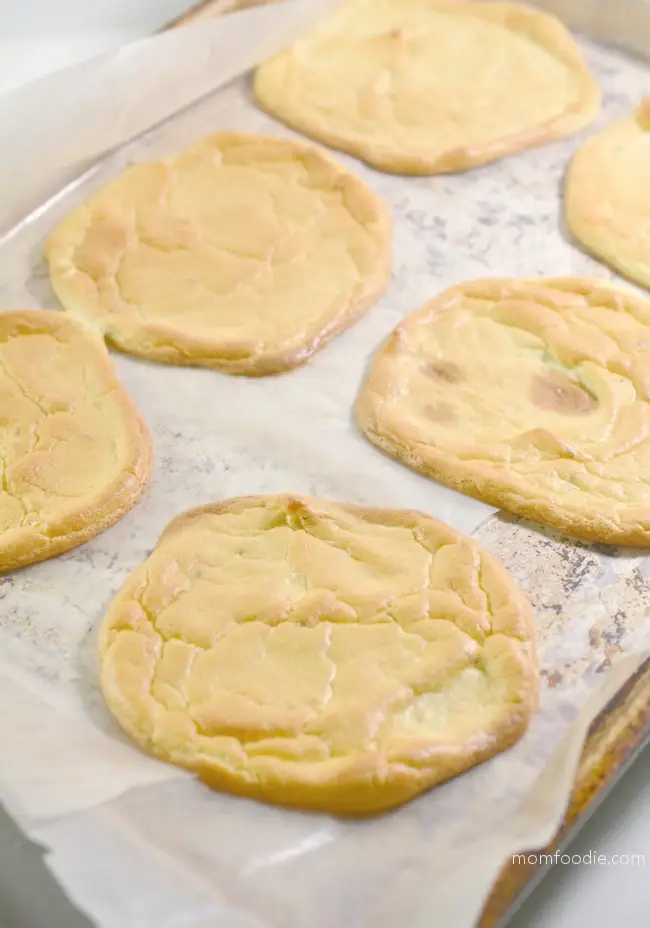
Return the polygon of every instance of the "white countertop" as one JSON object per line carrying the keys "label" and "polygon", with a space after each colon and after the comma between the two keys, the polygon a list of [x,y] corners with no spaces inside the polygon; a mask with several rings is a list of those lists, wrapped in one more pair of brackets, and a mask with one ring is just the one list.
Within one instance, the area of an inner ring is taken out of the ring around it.
{"label": "white countertop", "polygon": [[[556,865],[509,924],[514,928],[573,928],[584,924],[622,928],[643,928],[650,924],[650,749],[645,751],[574,841],[568,852],[573,855],[604,855],[609,864]],[[0,91],[9,90],[26,81],[107,50],[151,32],[192,5],[190,0],[16,0],[0,4]],[[87,922],[73,912],[44,869],[37,850],[19,836],[6,817],[0,816],[0,928],[80,928]],[[645,865],[615,864],[616,855],[645,855]]]}

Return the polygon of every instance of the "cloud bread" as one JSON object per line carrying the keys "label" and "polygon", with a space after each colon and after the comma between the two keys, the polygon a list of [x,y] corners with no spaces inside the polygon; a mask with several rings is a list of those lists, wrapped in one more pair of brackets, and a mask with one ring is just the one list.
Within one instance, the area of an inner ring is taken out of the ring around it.
{"label": "cloud bread", "polygon": [[619,120],[589,139],[576,153],[569,168],[565,190],[565,210],[568,227],[574,236],[592,253],[632,280],[650,289],[650,95],[630,116]]}
{"label": "cloud bread", "polygon": [[568,278],[545,280],[480,280],[453,287],[404,319],[377,356],[357,402],[358,423],[371,441],[402,461],[449,486],[521,516],[531,518],[578,537],[625,545],[650,546],[650,302],[599,280]]}
{"label": "cloud bread", "polygon": [[529,606],[503,567],[471,539],[418,512],[371,509],[288,495],[238,498],[196,509],[173,519],[150,558],[131,576],[108,610],[100,632],[100,682],[108,706],[126,732],[146,751],[190,770],[214,788],[280,804],[345,813],[369,813],[394,806],[510,746],[523,732],[536,705],[538,678]]}
{"label": "cloud bread", "polygon": [[2,447],[3,482],[0,494],[0,572],[40,561],[82,544],[115,522],[134,505],[148,481],[151,464],[151,447],[148,432],[116,375],[103,342],[60,312],[48,311],[0,312],[0,440]]}
{"label": "cloud bread", "polygon": [[53,288],[67,311],[99,328],[118,349],[156,361],[205,366],[234,374],[267,375],[296,367],[367,311],[385,290],[391,275],[392,224],[385,204],[358,178],[314,146],[286,139],[222,132],[203,139],[170,160],[135,165],[74,212],[53,232],[46,249]]}
{"label": "cloud bread", "polygon": [[257,69],[254,85],[256,99],[262,108],[308,136],[352,154],[383,171],[421,175],[462,171],[578,131],[594,119],[600,107],[600,93],[574,41],[562,23],[553,16],[517,3],[455,2],[435,0],[344,0],[334,14],[311,34]]}

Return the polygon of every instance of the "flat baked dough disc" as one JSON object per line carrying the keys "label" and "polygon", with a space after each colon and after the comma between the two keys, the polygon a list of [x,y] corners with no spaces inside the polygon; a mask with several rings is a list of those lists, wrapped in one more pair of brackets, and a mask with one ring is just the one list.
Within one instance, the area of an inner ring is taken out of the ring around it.
{"label": "flat baked dough disc", "polygon": [[108,706],[126,732],[146,751],[190,770],[214,788],[280,804],[337,812],[366,813],[394,806],[510,746],[524,731],[537,703],[538,676],[529,606],[503,567],[474,541],[421,513],[362,508],[310,498],[279,495],[235,499],[193,510],[172,520],[150,558],[133,574],[108,610],[100,632],[101,687]]}
{"label": "flat baked dough disc", "polygon": [[323,25],[288,50],[258,67],[253,88],[260,107],[305,134],[354,155],[383,171],[421,175],[461,171],[576,132],[596,118],[601,96],[578,48],[564,26],[551,15],[515,3],[445,2],[438,0],[347,0]]}
{"label": "flat baked dough disc", "polygon": [[215,368],[232,374],[267,375],[296,367],[367,311],[383,293],[391,276],[392,222],[383,201],[355,176],[314,146],[285,139],[224,132],[205,138],[170,160],[136,164],[74,212],[55,230],[46,247],[52,285],[65,310],[98,328],[115,348],[155,361]]}
{"label": "flat baked dough disc", "polygon": [[574,536],[625,545],[650,546],[650,302],[598,280],[568,278],[543,280],[480,280],[453,287],[404,319],[377,356],[357,402],[358,424],[372,442],[407,464],[449,486],[515,514],[537,520]]}
{"label": "flat baked dough disc", "polygon": [[0,312],[0,441],[2,449],[3,481],[0,493],[0,572],[49,558],[83,543],[120,519],[135,503],[149,480],[152,453],[149,435],[132,402],[117,379],[104,342],[61,313],[50,311]]}
{"label": "flat baked dough disc", "polygon": [[569,168],[565,190],[565,212],[569,230],[586,249],[624,275],[650,289],[650,96],[630,116],[617,121],[588,140],[576,153]]}

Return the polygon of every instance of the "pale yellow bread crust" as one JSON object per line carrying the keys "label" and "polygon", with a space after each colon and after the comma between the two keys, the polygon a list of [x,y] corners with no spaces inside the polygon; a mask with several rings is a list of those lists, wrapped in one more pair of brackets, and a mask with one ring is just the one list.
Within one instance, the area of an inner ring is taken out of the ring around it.
{"label": "pale yellow bread crust", "polygon": [[[283,494],[233,499],[191,510],[170,522],[149,560],[133,574],[111,605],[101,627],[99,649],[101,687],[108,706],[126,733],[147,752],[191,771],[215,789],[283,805],[355,815],[381,811],[400,804],[510,746],[523,734],[538,702],[538,675],[530,606],[505,569],[477,543],[422,513],[366,508]],[[219,584],[207,595],[206,583]],[[283,599],[294,583],[295,594]]]}
{"label": "pale yellow bread crust", "polygon": [[[0,572],[6,572],[48,559],[83,544],[115,523],[133,507],[148,484],[152,465],[152,446],[148,430],[127,393],[118,380],[110,357],[102,340],[91,334],[78,323],[57,311],[8,311],[0,314],[0,351],[9,340],[23,336],[50,336],[66,347],[80,348],[85,358],[91,358],[93,375],[111,396],[126,449],[119,471],[95,496],[83,495],[77,507],[68,505],[62,513],[40,514],[37,507],[28,508],[23,500],[25,515],[33,520],[33,524],[14,527],[0,531]],[[40,355],[33,359],[39,367],[37,377],[43,376],[42,405],[48,404],[48,378],[53,375]],[[10,496],[12,466],[24,464],[31,452],[10,461],[5,457],[4,495]],[[74,472],[74,459],[70,459],[68,473],[54,471],[53,480],[69,479]],[[36,475],[40,474],[48,462],[42,459],[32,465]],[[54,402],[53,415],[65,415],[65,410],[59,409]],[[20,427],[26,431],[37,426],[26,421]],[[0,389],[8,376],[4,369],[0,374]],[[39,419],[39,430],[43,430],[45,420]],[[71,414],[74,424],[75,412],[73,407]],[[107,417],[106,429],[111,425]]]}
{"label": "pale yellow bread crust", "polygon": [[615,122],[586,141],[576,153],[570,164],[565,183],[564,209],[568,230],[585,249],[629,279],[650,289],[650,95],[630,115]]}
{"label": "pale yellow bread crust", "polygon": [[[66,311],[98,329],[113,348],[156,362],[205,367],[236,375],[260,376],[285,372],[306,363],[314,354],[364,315],[386,291],[392,270],[392,221],[386,205],[364,182],[315,145],[287,139],[221,131],[203,139],[169,160],[135,165],[67,217],[55,230],[45,246],[52,286]],[[291,261],[299,268],[301,288],[293,293],[290,283],[274,297],[274,275],[289,275]],[[197,315],[197,289],[205,297],[200,328],[184,322],[183,302]],[[190,289],[170,305],[167,291],[179,287],[184,277]],[[234,324],[223,327],[220,315],[225,301]],[[225,211],[208,211],[216,193],[225,204]],[[257,174],[261,186],[254,203],[248,189]],[[331,305],[318,302],[325,285],[331,288]],[[347,245],[357,268],[352,275],[342,246]],[[240,321],[255,303],[258,312],[242,325]],[[229,196],[237,183],[241,188],[241,203]],[[294,323],[281,318],[294,304]],[[314,281],[311,293],[306,289],[310,275]],[[275,215],[268,204],[276,197]],[[125,293],[125,277],[133,292]],[[309,316],[313,303],[320,312]],[[238,314],[232,302],[240,298]],[[280,222],[277,209],[288,217]],[[223,181],[219,174],[230,171]]]}
{"label": "pale yellow bread crust", "polygon": [[[517,3],[449,0],[345,0],[338,11],[341,35],[356,34],[365,21],[372,21],[373,7],[395,7],[393,26],[384,33],[369,34],[359,39],[359,56],[351,49],[348,59],[352,68],[356,68],[355,59],[384,39],[387,47],[375,50],[378,58],[375,80],[379,85],[391,68],[413,60],[419,46],[426,43],[427,17],[443,14],[454,19],[465,18],[470,32],[473,21],[501,28],[551,56],[564,67],[567,78],[575,85],[575,95],[558,106],[556,111],[513,131],[509,129],[477,144],[441,145],[433,133],[428,145],[410,144],[408,120],[403,126],[396,122],[384,136],[381,126],[365,120],[358,127],[335,128],[341,116],[343,104],[329,103],[327,109],[301,95],[301,76],[306,73],[310,80],[341,81],[342,90],[349,83],[342,66],[323,71],[321,78],[309,72],[309,57],[312,46],[318,49],[318,36],[322,33],[322,40],[330,39],[328,23],[290,49],[259,66],[253,79],[256,102],[268,113],[308,136],[349,154],[384,172],[411,175],[425,175],[462,172],[529,148],[551,142],[577,132],[594,121],[600,109],[601,95],[580,50],[563,24],[554,16]],[[372,106],[381,108],[385,92],[370,81],[364,92]],[[438,125],[443,116],[432,109],[427,114],[429,124]],[[482,90],[475,76],[467,90],[474,96]],[[521,83],[511,74],[512,93],[522,95]],[[456,124],[466,118],[471,133],[471,113],[452,117]],[[533,93],[527,109],[532,113],[539,104]],[[476,46],[491,46],[493,36]],[[448,102],[443,95],[440,101],[443,111]],[[419,29],[411,20],[420,15]],[[404,10],[402,30],[399,11]],[[420,113],[420,123],[425,124],[425,117]],[[437,45],[430,57],[437,57]],[[498,102],[494,119],[498,119]]]}
{"label": "pale yellow bread crust", "polygon": [[356,403],[358,426],[375,445],[419,472],[489,504],[579,538],[621,545],[650,547],[650,357],[650,302],[606,281],[573,278],[539,280],[485,279],[452,287],[404,319],[377,354]]}

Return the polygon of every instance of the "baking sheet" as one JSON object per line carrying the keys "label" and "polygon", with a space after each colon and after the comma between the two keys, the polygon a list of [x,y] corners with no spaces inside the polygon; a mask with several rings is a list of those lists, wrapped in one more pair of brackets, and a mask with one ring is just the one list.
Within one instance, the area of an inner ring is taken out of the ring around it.
{"label": "baking sheet", "polygon": [[[395,272],[390,290],[374,311],[299,372],[252,381],[204,371],[151,365],[115,355],[118,371],[153,431],[157,457],[156,480],[143,501],[115,527],[78,550],[0,581],[0,701],[0,740],[7,757],[0,767],[0,796],[28,833],[51,849],[50,864],[77,903],[100,924],[120,926],[215,925],[241,928],[393,926],[399,922],[470,926],[507,854],[545,843],[559,824],[587,723],[609,694],[602,691],[623,681],[649,645],[650,561],[641,553],[574,544],[498,516],[485,522],[491,510],[410,473],[363,441],[351,422],[351,406],[370,355],[402,316],[441,288],[463,279],[485,275],[610,274],[565,242],[558,220],[560,182],[577,138],[521,155],[465,176],[407,179],[380,175],[341,155],[336,155],[383,195],[396,217]],[[390,815],[359,824],[270,808],[211,793],[183,773],[142,756],[124,740],[105,712],[95,684],[95,632],[107,605],[129,572],[144,559],[172,514],[197,504],[233,495],[288,489],[368,504],[418,507],[480,537],[511,569],[536,605],[545,680],[541,709],[527,735],[514,749]],[[0,251],[0,304],[5,308],[55,305],[42,259],[43,237],[68,210],[131,161],[168,154],[213,129],[224,128],[292,135],[251,105],[249,78],[241,78],[120,152],[9,236]],[[649,67],[584,41],[583,46],[606,94],[602,123],[629,111],[650,88]],[[127,56],[131,82],[143,68],[141,110],[164,111],[161,95],[175,81],[185,89],[198,33],[187,30],[174,60],[167,60],[164,88],[144,78],[153,56]],[[39,124],[37,93],[19,137],[40,144],[41,182],[60,180],[59,131],[75,143],[74,122]],[[255,10],[240,33],[242,60],[251,62],[268,22]],[[107,72],[124,79],[119,57],[103,61],[96,76],[105,100]],[[219,82],[219,24],[215,24],[210,82]],[[234,38],[223,31],[232,67]],[[78,116],[91,99],[84,94]]]}

